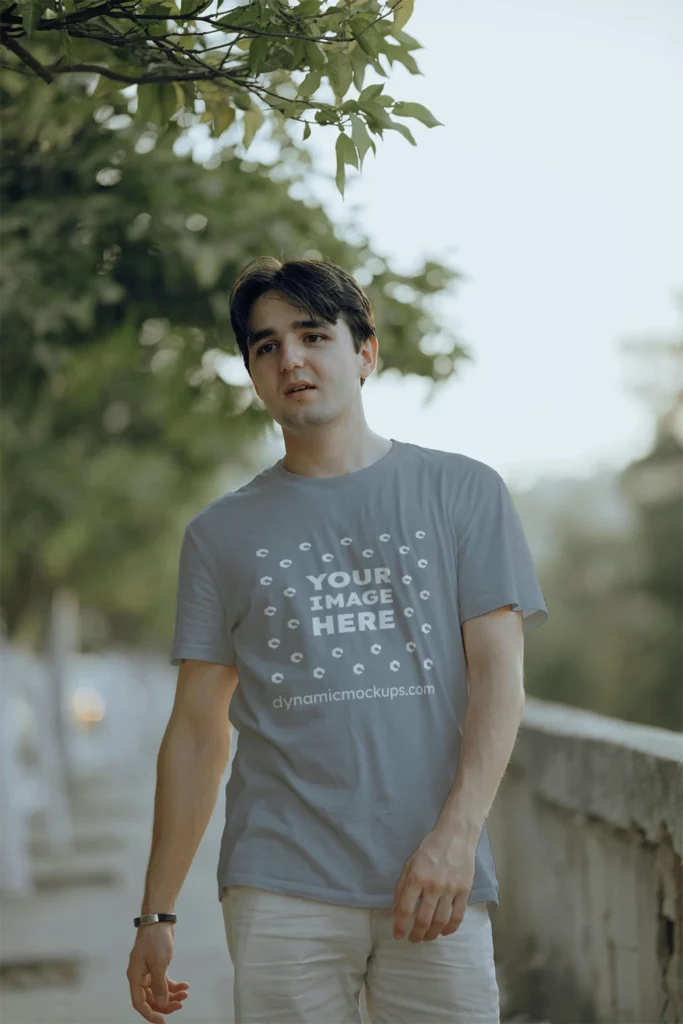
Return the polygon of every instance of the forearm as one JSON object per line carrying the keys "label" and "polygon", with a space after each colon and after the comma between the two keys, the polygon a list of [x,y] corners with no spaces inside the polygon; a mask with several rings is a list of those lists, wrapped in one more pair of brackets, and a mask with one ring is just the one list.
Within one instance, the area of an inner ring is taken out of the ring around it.
{"label": "forearm", "polygon": [[524,693],[520,669],[514,673],[509,662],[493,664],[475,677],[469,676],[469,695],[458,766],[454,782],[438,819],[437,829],[451,832],[456,829],[473,843],[478,842],[482,829],[511,756],[524,709]]}
{"label": "forearm", "polygon": [[220,782],[228,762],[230,750],[230,733],[201,740],[187,722],[172,717],[161,744],[157,761],[157,775],[152,842],[141,913],[172,912],[178,896],[214,809]]}

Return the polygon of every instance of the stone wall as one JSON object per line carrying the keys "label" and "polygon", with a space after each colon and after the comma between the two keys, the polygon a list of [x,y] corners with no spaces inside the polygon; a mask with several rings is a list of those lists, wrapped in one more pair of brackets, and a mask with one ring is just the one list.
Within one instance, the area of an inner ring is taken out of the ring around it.
{"label": "stone wall", "polygon": [[595,1022],[653,1024],[683,1021],[683,740],[682,734],[628,723],[566,706],[528,698],[515,750],[488,821],[500,886],[500,908],[492,913],[496,954],[504,981],[508,1015],[521,1014],[555,1024]]}

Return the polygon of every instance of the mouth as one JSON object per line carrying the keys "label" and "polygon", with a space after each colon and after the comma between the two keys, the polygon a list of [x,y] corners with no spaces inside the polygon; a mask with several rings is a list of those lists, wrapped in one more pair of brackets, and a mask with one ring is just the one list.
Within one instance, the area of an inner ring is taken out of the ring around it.
{"label": "mouth", "polygon": [[315,386],[311,385],[304,385],[291,388],[285,392],[286,396],[298,395],[310,391],[315,390]]}

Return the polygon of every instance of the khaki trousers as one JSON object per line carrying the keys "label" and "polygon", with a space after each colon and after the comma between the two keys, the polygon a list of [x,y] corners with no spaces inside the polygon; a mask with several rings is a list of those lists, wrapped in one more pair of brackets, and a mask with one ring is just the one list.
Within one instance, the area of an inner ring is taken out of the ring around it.
{"label": "khaki trousers", "polygon": [[[415,943],[409,941],[412,919],[402,940],[393,938],[394,915],[390,909],[352,908],[245,886],[231,886],[224,891],[222,902],[227,942],[234,969],[235,1024],[359,1024],[365,1018],[376,1024],[499,1024],[499,1003],[490,918],[486,903],[469,904],[459,928],[453,934]],[[367,1018],[361,1017],[361,994],[364,988]]]}

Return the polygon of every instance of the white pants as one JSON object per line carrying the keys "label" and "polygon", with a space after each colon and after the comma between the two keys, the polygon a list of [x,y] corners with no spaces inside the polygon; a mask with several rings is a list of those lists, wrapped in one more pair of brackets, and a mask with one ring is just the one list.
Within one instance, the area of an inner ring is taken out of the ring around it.
{"label": "white pants", "polygon": [[224,891],[222,906],[229,952],[234,968],[234,1009],[237,1024],[360,1024],[360,996],[364,985],[367,1011],[373,1024],[499,1024],[499,995],[495,972],[491,924],[487,903],[469,904],[459,928],[451,935],[440,935],[432,941],[412,942],[408,939],[414,918],[409,923],[403,940],[393,938],[394,916],[392,910],[346,907],[246,886],[233,886]]}

